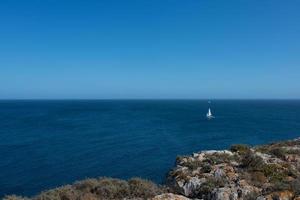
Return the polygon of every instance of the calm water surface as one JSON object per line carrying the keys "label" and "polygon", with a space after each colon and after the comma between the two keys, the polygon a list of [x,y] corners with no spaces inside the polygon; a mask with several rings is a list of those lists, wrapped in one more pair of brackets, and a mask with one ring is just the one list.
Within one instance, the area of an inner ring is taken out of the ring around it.
{"label": "calm water surface", "polygon": [[6,194],[34,195],[40,191],[88,177],[109,176],[126,179],[130,177],[137,176],[153,180],[158,183],[162,183],[168,170],[173,166],[177,154],[186,154],[205,149],[219,149],[226,148],[235,143],[259,144],[279,140],[300,137],[300,101],[237,101],[225,101],[219,100],[213,101],[211,105],[212,111],[216,118],[212,120],[206,120],[205,115],[208,108],[208,101],[190,100],[104,100],[100,101],[0,101],[0,197]]}

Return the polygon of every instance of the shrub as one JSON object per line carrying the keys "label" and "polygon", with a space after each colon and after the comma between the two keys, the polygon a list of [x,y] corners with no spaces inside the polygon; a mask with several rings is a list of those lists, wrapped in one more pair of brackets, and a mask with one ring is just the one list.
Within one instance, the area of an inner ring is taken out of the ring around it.
{"label": "shrub", "polygon": [[96,188],[98,185],[99,184],[99,180],[97,179],[86,179],[82,181],[78,181],[74,183],[73,187],[74,189],[79,191],[83,193],[95,193]]}
{"label": "shrub", "polygon": [[139,198],[148,199],[153,197],[163,192],[161,188],[160,188],[152,182],[147,180],[145,180],[138,178],[133,178],[128,181],[128,182],[130,189],[131,197],[135,198]]}
{"label": "shrub", "polygon": [[295,194],[296,195],[300,195],[300,178],[299,178],[295,180],[291,183],[291,187],[293,191]]}
{"label": "shrub", "polygon": [[268,152],[271,154],[281,159],[284,159],[286,152],[283,148],[276,148],[272,149]]}
{"label": "shrub", "polygon": [[184,157],[185,159],[186,157],[186,156],[178,155],[176,158],[175,164],[180,164],[180,163]]}
{"label": "shrub", "polygon": [[109,200],[132,199],[148,199],[160,194],[165,190],[150,181],[138,178],[134,178],[127,181],[111,178],[101,178],[99,179],[88,179],[78,182],[72,185],[68,185],[50,190],[43,192],[36,196],[30,199],[13,195],[4,197],[4,200]]}
{"label": "shrub", "polygon": [[7,196],[6,196],[2,199],[5,200],[30,200],[28,198],[14,195],[9,195]]}
{"label": "shrub", "polygon": [[214,182],[215,180],[215,185],[219,187],[224,187],[228,182],[228,181],[225,176],[221,176],[223,177],[221,177],[215,178]]}
{"label": "shrub", "polygon": [[167,181],[169,182],[171,181],[172,183],[172,177],[176,177],[182,180],[188,181],[188,177],[186,173],[184,171],[180,170],[179,170],[174,169],[170,171],[167,177]]}
{"label": "shrub", "polygon": [[203,173],[207,173],[211,172],[212,168],[210,164],[206,163],[205,162],[202,166],[201,171]]}
{"label": "shrub", "polygon": [[288,176],[286,171],[284,171],[281,167],[276,164],[265,164],[261,169],[262,171],[265,175],[271,182],[278,182],[282,181]]}
{"label": "shrub", "polygon": [[212,199],[212,192],[215,188],[219,188],[224,187],[225,184],[227,180],[226,181],[225,177],[216,178],[214,177],[208,177],[206,181],[207,182],[202,183],[199,189],[195,190],[193,195],[189,196],[190,197],[200,199],[208,200]]}
{"label": "shrub", "polygon": [[123,180],[108,178],[104,178],[106,179],[100,179],[96,186],[92,192],[93,193],[100,197],[102,199],[122,199],[130,194],[129,186],[127,182]]}
{"label": "shrub", "polygon": [[273,191],[279,191],[288,190],[292,187],[290,187],[290,183],[282,181],[278,181],[274,183],[273,186]]}
{"label": "shrub", "polygon": [[242,144],[235,144],[231,146],[230,149],[232,152],[245,153],[249,151],[250,151],[250,147],[248,145]]}
{"label": "shrub", "polygon": [[295,169],[294,169],[290,166],[287,167],[287,173],[286,171],[287,176],[292,176],[290,177],[297,178],[299,175],[299,171],[298,171]]}
{"label": "shrub", "polygon": [[244,197],[243,199],[246,200],[256,200],[259,195],[258,193],[253,191],[254,192],[247,193]]}
{"label": "shrub", "polygon": [[215,188],[217,187],[216,182],[212,180],[208,180],[208,181],[202,184],[199,191],[203,194],[208,194],[212,192],[214,188]]}
{"label": "shrub", "polygon": [[206,155],[206,157],[204,161],[205,162],[213,165],[216,164],[227,163],[235,159],[235,157],[226,153],[213,153],[215,154]]}
{"label": "shrub", "polygon": [[211,199],[211,194],[213,190],[217,187],[216,182],[212,179],[208,179],[207,182],[203,183],[199,189],[198,193],[196,197],[200,198],[201,199]]}
{"label": "shrub", "polygon": [[250,151],[248,152],[244,155],[242,157],[241,161],[242,167],[249,168],[247,169],[254,170],[258,170],[258,171],[264,166],[264,162],[262,158],[261,157],[254,154],[254,153]]}
{"label": "shrub", "polygon": [[267,182],[267,179],[263,172],[258,171],[254,171],[256,172],[251,173],[249,177],[249,180],[250,178],[252,184],[255,186],[260,187],[265,183]]}
{"label": "shrub", "polygon": [[187,161],[184,165],[185,166],[192,170],[196,170],[197,168],[202,166],[203,162],[202,164],[202,161],[196,160],[196,159],[192,161],[192,160]]}
{"label": "shrub", "polygon": [[54,200],[71,199],[76,199],[78,195],[76,191],[74,191],[72,187],[68,185],[66,186],[65,186],[57,188],[43,192],[37,196],[32,199],[37,200]]}
{"label": "shrub", "polygon": [[289,154],[293,154],[300,155],[300,149],[289,149],[285,151],[287,152],[285,153]]}

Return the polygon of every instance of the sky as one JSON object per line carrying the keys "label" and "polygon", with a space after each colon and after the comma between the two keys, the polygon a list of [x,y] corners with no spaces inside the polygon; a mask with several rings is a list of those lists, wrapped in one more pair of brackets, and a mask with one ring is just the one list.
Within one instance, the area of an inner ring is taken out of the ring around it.
{"label": "sky", "polygon": [[249,99],[269,98],[290,99],[300,99],[300,1],[296,0],[283,1],[279,0],[122,0],[97,1],[89,0],[82,1],[71,0],[0,0],[0,99],[157,99],[219,99]]}

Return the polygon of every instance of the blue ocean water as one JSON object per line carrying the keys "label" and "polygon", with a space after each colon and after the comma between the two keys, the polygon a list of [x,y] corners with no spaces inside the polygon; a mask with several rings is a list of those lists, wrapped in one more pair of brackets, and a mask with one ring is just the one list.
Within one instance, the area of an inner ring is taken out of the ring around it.
{"label": "blue ocean water", "polygon": [[292,100],[217,100],[212,102],[210,106],[216,118],[208,121],[205,117],[208,107],[207,101],[201,100],[124,100],[40,101],[27,101],[0,101],[0,197],[6,194],[33,195],[43,190],[70,183],[74,181],[89,177],[109,176],[126,179],[135,176],[149,179],[161,184],[164,180],[165,175],[174,163],[176,155],[189,154],[198,150],[227,148],[234,143],[245,143],[254,145],[273,141],[300,137],[300,101]]}

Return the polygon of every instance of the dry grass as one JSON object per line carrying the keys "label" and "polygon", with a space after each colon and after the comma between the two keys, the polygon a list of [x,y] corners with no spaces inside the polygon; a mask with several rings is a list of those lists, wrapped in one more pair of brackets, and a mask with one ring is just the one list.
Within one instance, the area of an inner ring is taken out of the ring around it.
{"label": "dry grass", "polygon": [[24,197],[13,195],[8,196],[4,197],[4,200],[29,200],[29,199]]}
{"label": "dry grass", "polygon": [[101,178],[99,179],[88,179],[81,181],[77,182],[72,185],[68,185],[50,190],[43,192],[36,196],[31,198],[26,198],[13,195],[4,197],[4,200],[110,200],[133,199],[148,199],[153,197],[164,192],[164,188],[155,184],[151,181],[145,180],[138,178],[133,178],[127,181],[111,178]]}

